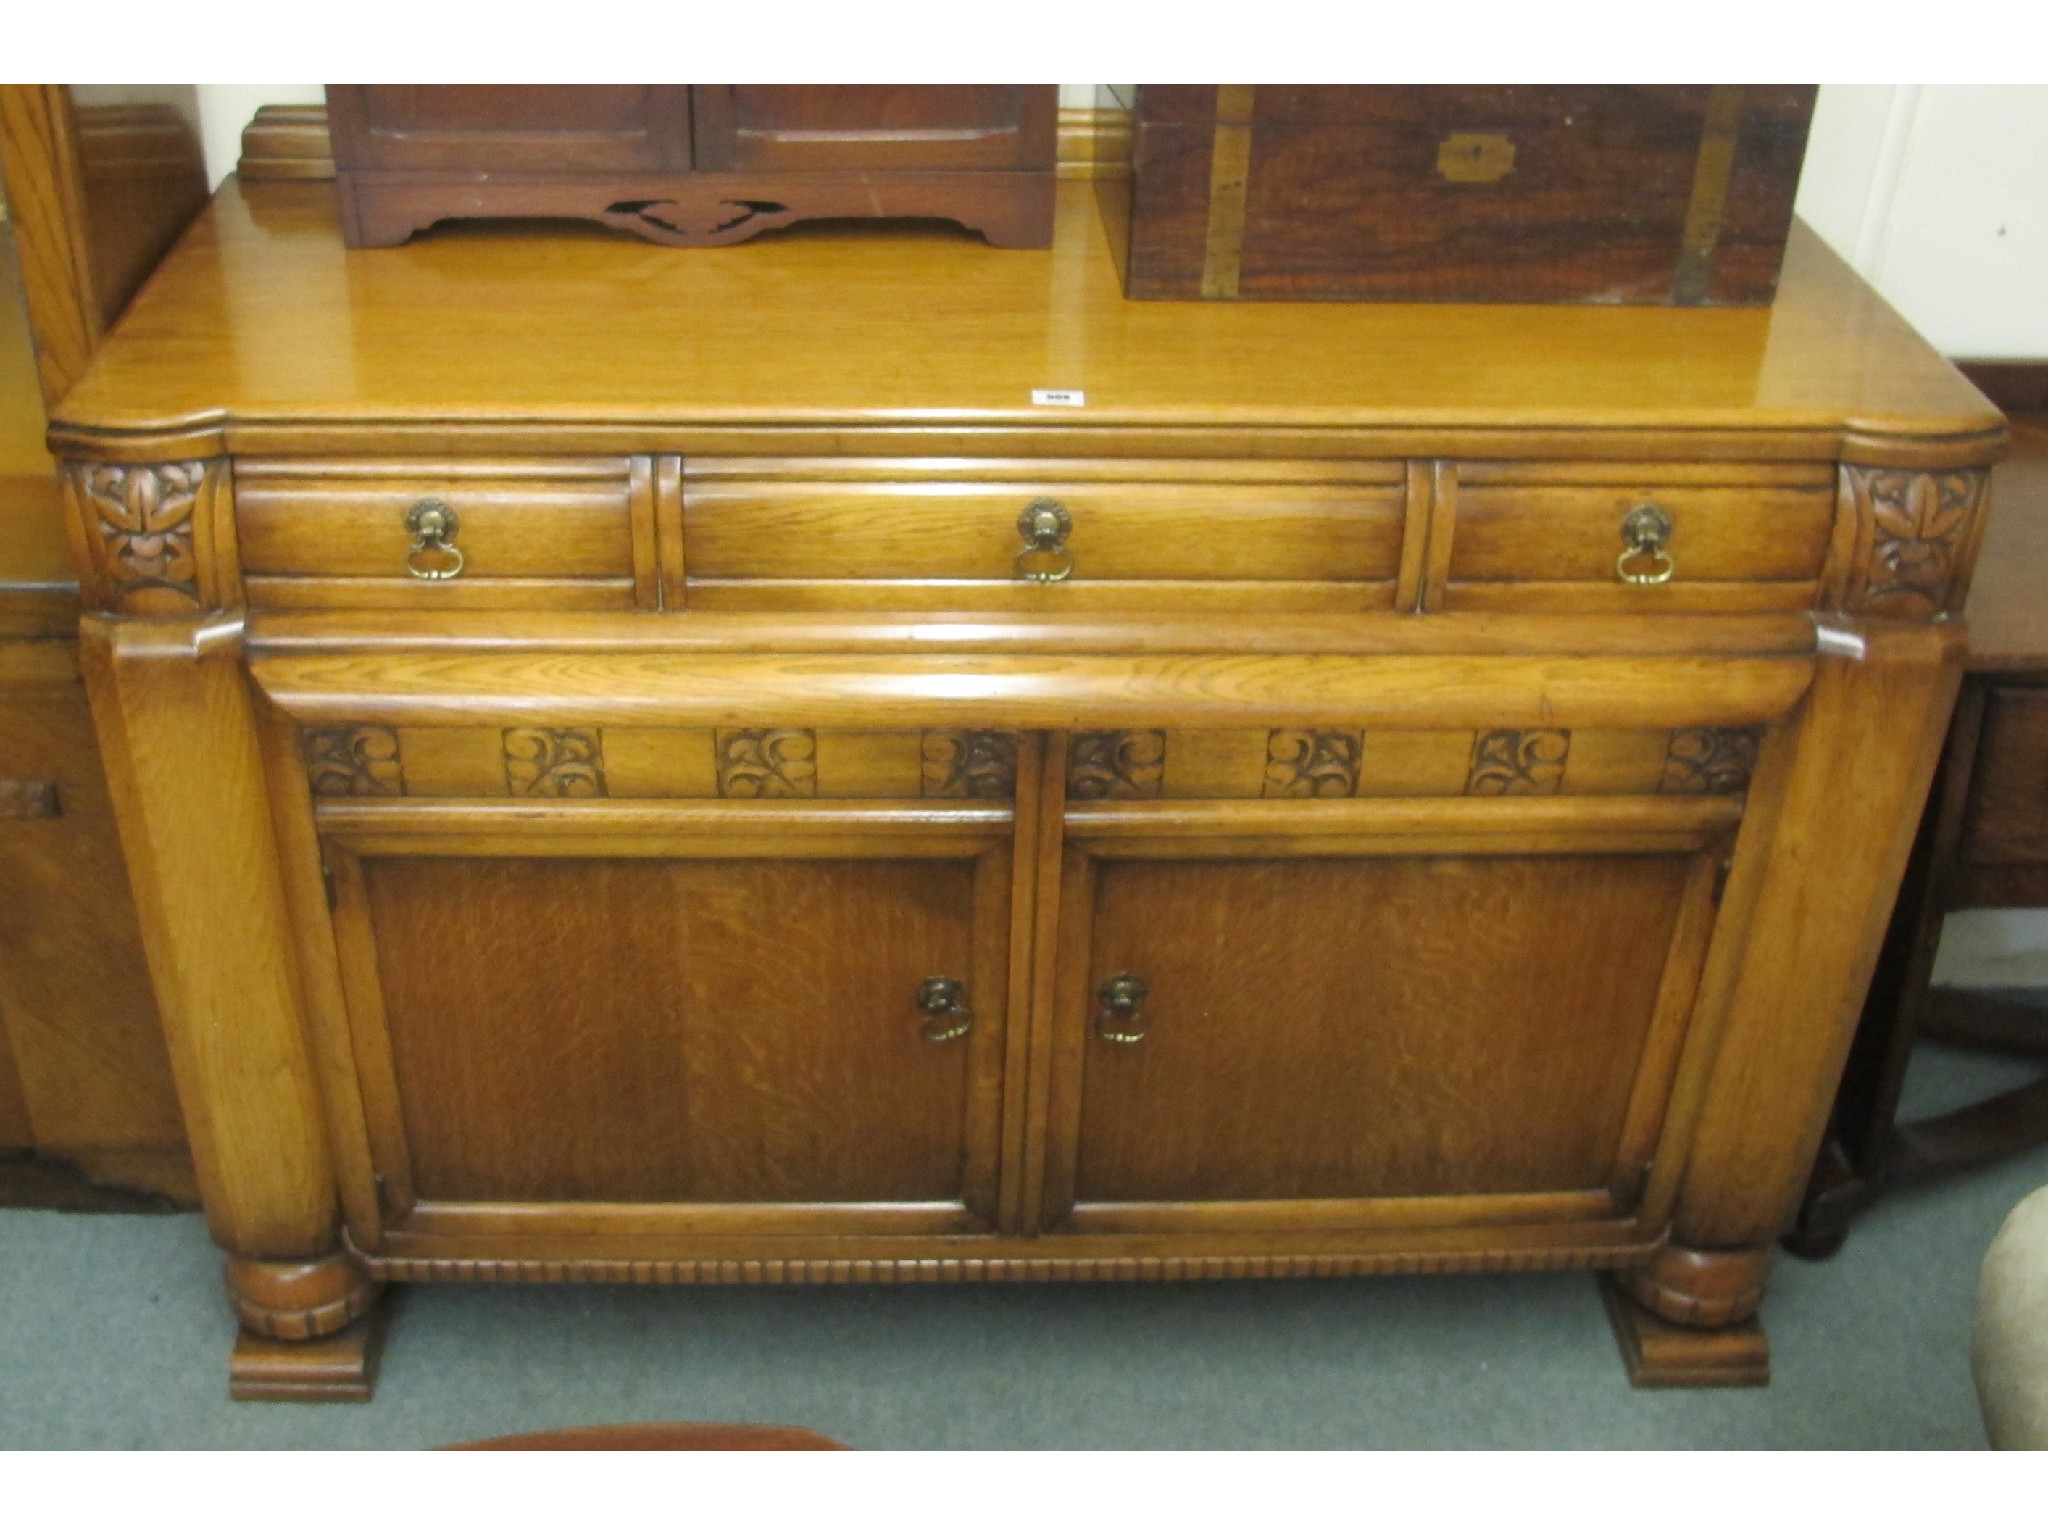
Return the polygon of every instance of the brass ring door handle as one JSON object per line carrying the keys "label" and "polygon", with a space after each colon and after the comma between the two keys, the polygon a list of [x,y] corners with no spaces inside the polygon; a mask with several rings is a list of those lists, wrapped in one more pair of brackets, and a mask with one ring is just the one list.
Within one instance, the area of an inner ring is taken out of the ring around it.
{"label": "brass ring door handle", "polygon": [[917,1007],[925,1016],[919,1032],[927,1042],[942,1043],[965,1036],[973,1026],[974,1016],[966,1001],[964,985],[954,977],[934,976],[921,981],[917,991]]}
{"label": "brass ring door handle", "polygon": [[1670,581],[1675,569],[1675,561],[1667,549],[1673,533],[1673,521],[1669,514],[1655,504],[1643,503],[1633,508],[1623,520],[1621,531],[1624,546],[1616,562],[1616,574],[1626,583],[1637,585],[1657,585]]}
{"label": "brass ring door handle", "polygon": [[1018,579],[1047,583],[1063,581],[1074,571],[1075,559],[1065,542],[1073,528],[1073,517],[1059,501],[1049,498],[1038,498],[1027,505],[1019,516],[1016,527],[1025,541],[1014,562],[1014,574]]}
{"label": "brass ring door handle", "polygon": [[466,555],[453,543],[459,529],[459,519],[453,508],[437,498],[429,497],[414,503],[405,514],[404,522],[415,541],[405,557],[406,570],[415,578],[430,581],[452,580],[461,574],[466,564]]}
{"label": "brass ring door handle", "polygon": [[1119,1044],[1136,1044],[1146,1037],[1148,1026],[1141,1009],[1149,994],[1148,985],[1135,974],[1121,973],[1104,982],[1098,994],[1102,1009],[1095,1021],[1096,1034],[1104,1041]]}

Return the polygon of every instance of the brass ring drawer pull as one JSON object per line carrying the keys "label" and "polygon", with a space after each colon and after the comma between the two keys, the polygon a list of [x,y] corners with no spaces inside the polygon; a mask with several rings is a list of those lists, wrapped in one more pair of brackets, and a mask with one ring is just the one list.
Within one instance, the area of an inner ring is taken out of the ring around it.
{"label": "brass ring drawer pull", "polygon": [[1017,519],[1017,528],[1026,543],[1015,559],[1014,572],[1018,579],[1047,583],[1063,581],[1073,572],[1075,560],[1065,543],[1073,528],[1073,517],[1059,501],[1049,498],[1039,498],[1028,504]]}
{"label": "brass ring drawer pull", "polygon": [[459,518],[451,506],[436,497],[417,501],[405,514],[405,526],[415,539],[405,558],[406,569],[414,578],[430,581],[451,580],[462,574],[467,558],[454,542],[459,529]]}
{"label": "brass ring drawer pull", "polygon": [[1643,503],[1633,508],[1623,521],[1621,529],[1623,548],[1616,562],[1616,574],[1626,583],[1637,585],[1658,585],[1670,581],[1675,569],[1675,561],[1667,549],[1673,533],[1673,523],[1669,514],[1655,504]]}
{"label": "brass ring drawer pull", "polygon": [[925,1040],[934,1043],[943,1043],[965,1036],[973,1026],[974,1016],[965,999],[965,986],[954,977],[934,976],[921,981],[917,993],[917,1008],[926,1015],[919,1031]]}
{"label": "brass ring drawer pull", "polygon": [[1098,994],[1103,1009],[1095,1021],[1096,1032],[1103,1041],[1119,1044],[1136,1044],[1145,1038],[1149,1026],[1141,1011],[1150,989],[1140,977],[1129,973],[1121,973],[1105,981]]}

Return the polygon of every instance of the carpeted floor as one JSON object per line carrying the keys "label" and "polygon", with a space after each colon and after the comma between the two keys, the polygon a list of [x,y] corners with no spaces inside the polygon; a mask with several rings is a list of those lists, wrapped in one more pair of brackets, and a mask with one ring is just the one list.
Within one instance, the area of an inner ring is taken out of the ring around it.
{"label": "carpeted floor", "polygon": [[[2048,1150],[1891,1201],[1866,1216],[1839,1257],[1820,1265],[1780,1257],[1763,1313],[1774,1345],[1775,1384],[1766,1390],[1635,1393],[1626,1384],[1591,1278],[1577,1274],[1161,1286],[1044,1286],[706,1289],[421,1287],[399,1296],[376,1400],[368,1405],[233,1405],[225,1397],[225,1363],[232,1327],[218,1284],[218,1261],[199,1218],[0,1211],[0,1447],[418,1447],[537,1428],[650,1419],[754,1420],[804,1424],[863,1448],[1980,1447],[1984,1443],[1966,1361],[1977,1263],[2005,1211],[2048,1178]],[[1911,1099],[1924,1113],[2022,1079],[2006,1064],[1927,1049],[1916,1063]]]}

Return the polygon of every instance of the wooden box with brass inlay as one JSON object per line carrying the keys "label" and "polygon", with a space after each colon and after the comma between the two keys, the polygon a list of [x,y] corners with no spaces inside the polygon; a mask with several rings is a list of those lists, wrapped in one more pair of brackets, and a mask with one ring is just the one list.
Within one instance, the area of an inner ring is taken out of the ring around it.
{"label": "wooden box with brass inlay", "polygon": [[[480,1279],[690,1283],[1234,1278],[1573,1267],[1605,1271],[1646,1380],[1756,1380],[1764,1270],[1805,1175],[1949,704],[1999,416],[1817,241],[1798,240],[1779,313],[1128,304],[1075,183],[1052,251],[994,253],[943,234],[777,241],[685,261],[637,242],[559,232],[383,255],[361,284],[323,188],[282,183],[225,189],[54,427],[88,593],[85,668],[206,1198],[244,1330],[238,1391],[331,1393],[383,1284]],[[1078,389],[1083,406],[1034,406],[1044,387]]]}
{"label": "wooden box with brass inlay", "polygon": [[1131,180],[1103,182],[1105,205],[1129,297],[1719,305],[1768,305],[1777,285],[1816,89],[1811,86],[1145,86],[1136,88]]}

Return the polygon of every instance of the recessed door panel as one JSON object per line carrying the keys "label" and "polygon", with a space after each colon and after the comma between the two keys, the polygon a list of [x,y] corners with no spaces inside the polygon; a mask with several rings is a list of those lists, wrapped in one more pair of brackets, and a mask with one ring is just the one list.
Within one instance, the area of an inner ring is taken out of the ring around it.
{"label": "recessed door panel", "polygon": [[1648,1185],[1716,917],[1715,877],[1740,811],[1736,801],[1585,798],[1569,811],[1465,800],[1215,808],[1209,801],[1068,808],[1051,1017],[1048,1154],[1037,1218],[1043,1231],[1330,1230],[1478,1223],[1572,1223],[1633,1219]]}
{"label": "recessed door panel", "polygon": [[1594,1188],[1608,1181],[1685,882],[1686,859],[1667,857],[1107,861],[1096,878],[1090,979],[1143,978],[1143,1039],[1122,1044],[1090,1022],[1075,1193],[1080,1201],[1252,1200],[1527,1192]]}
{"label": "recessed door panel", "polygon": [[757,835],[761,857],[472,856],[386,838],[359,855],[332,848],[344,982],[385,1201],[437,1221],[461,1207],[530,1212],[573,1204],[694,1207],[703,1231],[734,1221],[758,1231],[762,1207],[812,1208],[808,1228],[848,1205],[866,1207],[853,1226],[889,1228],[891,1207],[917,1227],[947,1207],[984,1219],[994,1208],[1008,935],[1008,843],[966,856],[801,857]]}
{"label": "recessed door panel", "polygon": [[947,170],[1049,169],[1053,163],[1055,90],[1045,86],[977,85],[700,85],[692,88],[698,169],[800,171],[840,169]]}
{"label": "recessed door panel", "polygon": [[549,175],[688,169],[690,158],[688,87],[674,85],[336,85],[327,87],[338,157],[345,170],[523,171]]}

